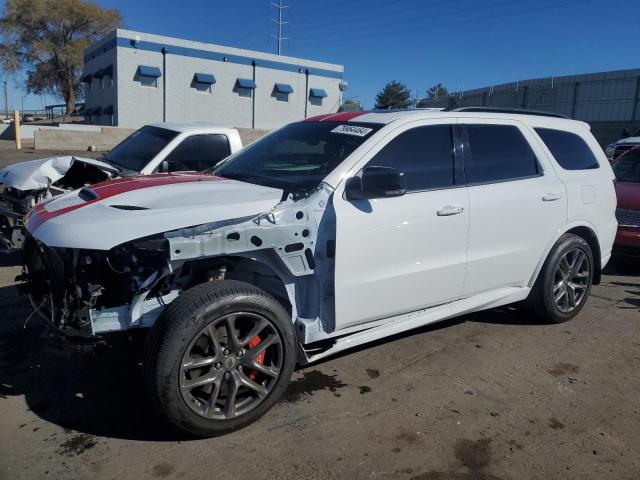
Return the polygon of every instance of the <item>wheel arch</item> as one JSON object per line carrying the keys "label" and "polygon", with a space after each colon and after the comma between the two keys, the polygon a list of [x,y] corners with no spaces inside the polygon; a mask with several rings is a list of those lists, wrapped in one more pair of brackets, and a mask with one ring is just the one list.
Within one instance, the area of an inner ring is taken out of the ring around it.
{"label": "wheel arch", "polygon": [[220,272],[225,280],[238,280],[258,287],[278,300],[293,317],[295,312],[295,289],[290,287],[292,279],[270,258],[260,258],[268,256],[256,255],[251,257],[239,255],[230,255],[200,258],[187,262],[193,270],[196,281],[189,287],[209,281],[217,281],[209,276],[210,272]]}
{"label": "wheel arch", "polygon": [[561,236],[565,234],[574,234],[584,239],[589,245],[592,251],[594,262],[594,271],[593,284],[597,285],[600,283],[602,272],[600,243],[594,226],[587,223],[578,222],[568,225],[563,229],[558,231],[552,240],[547,246],[537,265],[535,270],[528,284],[531,288],[536,280],[553,247]]}

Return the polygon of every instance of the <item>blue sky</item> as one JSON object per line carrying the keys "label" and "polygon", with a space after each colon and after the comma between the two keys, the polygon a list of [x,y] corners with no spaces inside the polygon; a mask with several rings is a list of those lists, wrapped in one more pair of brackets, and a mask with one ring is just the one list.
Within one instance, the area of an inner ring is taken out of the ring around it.
{"label": "blue sky", "polygon": [[[428,87],[440,82],[452,90],[466,89],[531,78],[640,67],[640,46],[635,19],[640,18],[640,1],[634,0],[287,0],[285,34],[292,39],[284,43],[283,54],[343,64],[349,88],[344,98],[355,98],[372,108],[376,93],[390,80],[399,80],[421,96]],[[269,7],[270,0],[217,1],[213,0],[99,0],[100,5],[121,10],[125,28],[269,52],[275,52],[275,42],[270,36],[276,28],[269,19],[276,16],[276,9]],[[19,109],[24,92],[16,79],[10,81],[10,103]],[[24,100],[25,108],[40,108],[41,97],[27,96]],[[45,104],[56,100],[45,97]]]}

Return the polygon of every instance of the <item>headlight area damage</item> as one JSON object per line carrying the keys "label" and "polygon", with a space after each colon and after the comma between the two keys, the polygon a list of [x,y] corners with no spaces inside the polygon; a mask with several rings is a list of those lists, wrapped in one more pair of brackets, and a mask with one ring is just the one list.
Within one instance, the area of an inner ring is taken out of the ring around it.
{"label": "headlight area damage", "polygon": [[33,305],[39,315],[65,336],[98,340],[105,333],[151,326],[166,306],[183,291],[198,284],[225,279],[234,279],[252,283],[273,295],[290,308],[301,342],[322,340],[333,324],[333,257],[335,230],[330,187],[322,185],[316,192],[299,201],[290,197],[267,212],[254,216],[216,222],[163,233],[127,242],[107,251],[49,247],[28,234],[23,250],[28,291]]}
{"label": "headlight area damage", "polygon": [[95,183],[109,179],[115,174],[115,170],[107,165],[92,159],[83,159],[70,156],[64,157],[54,157],[12,165],[0,171],[0,244],[7,249],[20,249],[24,242],[24,216],[37,204],[90,183]]}

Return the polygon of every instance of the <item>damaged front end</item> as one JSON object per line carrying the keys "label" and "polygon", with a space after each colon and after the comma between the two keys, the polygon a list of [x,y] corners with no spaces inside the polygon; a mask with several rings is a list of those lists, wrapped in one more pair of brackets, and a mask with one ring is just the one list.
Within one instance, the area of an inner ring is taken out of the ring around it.
{"label": "damaged front end", "polygon": [[[249,282],[265,290],[290,307],[292,318],[333,319],[332,302],[322,301],[333,294],[333,281],[325,281],[326,275],[316,276],[314,272],[332,272],[333,257],[323,250],[333,247],[331,241],[318,245],[319,239],[334,237],[330,230],[335,227],[324,214],[331,192],[329,186],[323,185],[309,197],[297,200],[290,197],[267,212],[259,215],[216,222],[171,231],[124,243],[107,251],[49,247],[28,234],[23,250],[26,286],[34,308],[55,330],[69,337],[99,340],[104,334],[152,326],[167,305],[183,291],[200,283],[230,279]],[[308,322],[297,326],[299,331],[309,328]]]}
{"label": "damaged front end", "polygon": [[169,287],[170,267],[166,262],[168,244],[164,238],[152,238],[140,240],[117,247],[107,252],[64,248],[48,247],[28,235],[22,250],[26,273],[21,278],[28,283],[21,285],[29,294],[32,305],[39,315],[57,331],[67,337],[90,340],[97,339],[101,333],[151,325],[165,304],[173,298]]}
{"label": "damaged front end", "polygon": [[0,178],[0,243],[4,249],[19,250],[25,241],[24,222],[24,217],[33,207],[42,202],[85,185],[106,180],[112,177],[112,173],[73,157],[55,157],[47,163],[39,163],[32,165],[28,162],[11,166],[4,169]]}

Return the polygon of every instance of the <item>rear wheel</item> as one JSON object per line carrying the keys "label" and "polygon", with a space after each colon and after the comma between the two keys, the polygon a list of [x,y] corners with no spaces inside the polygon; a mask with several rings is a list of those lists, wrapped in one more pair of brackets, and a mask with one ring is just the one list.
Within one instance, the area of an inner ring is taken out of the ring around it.
{"label": "rear wheel", "polygon": [[594,268],[592,251],[588,243],[581,237],[571,234],[565,234],[558,241],[552,249],[533,287],[528,299],[529,304],[537,315],[548,322],[559,323],[567,321],[577,315],[584,306],[588,297],[592,285]]}
{"label": "rear wheel", "polygon": [[145,354],[145,367],[152,395],[161,412],[173,425],[190,434],[201,437],[212,436],[236,430],[258,419],[279,399],[286,387],[295,365],[295,341],[290,316],[279,302],[263,291],[249,284],[233,281],[218,281],[197,286],[179,296],[167,309],[152,328]]}

